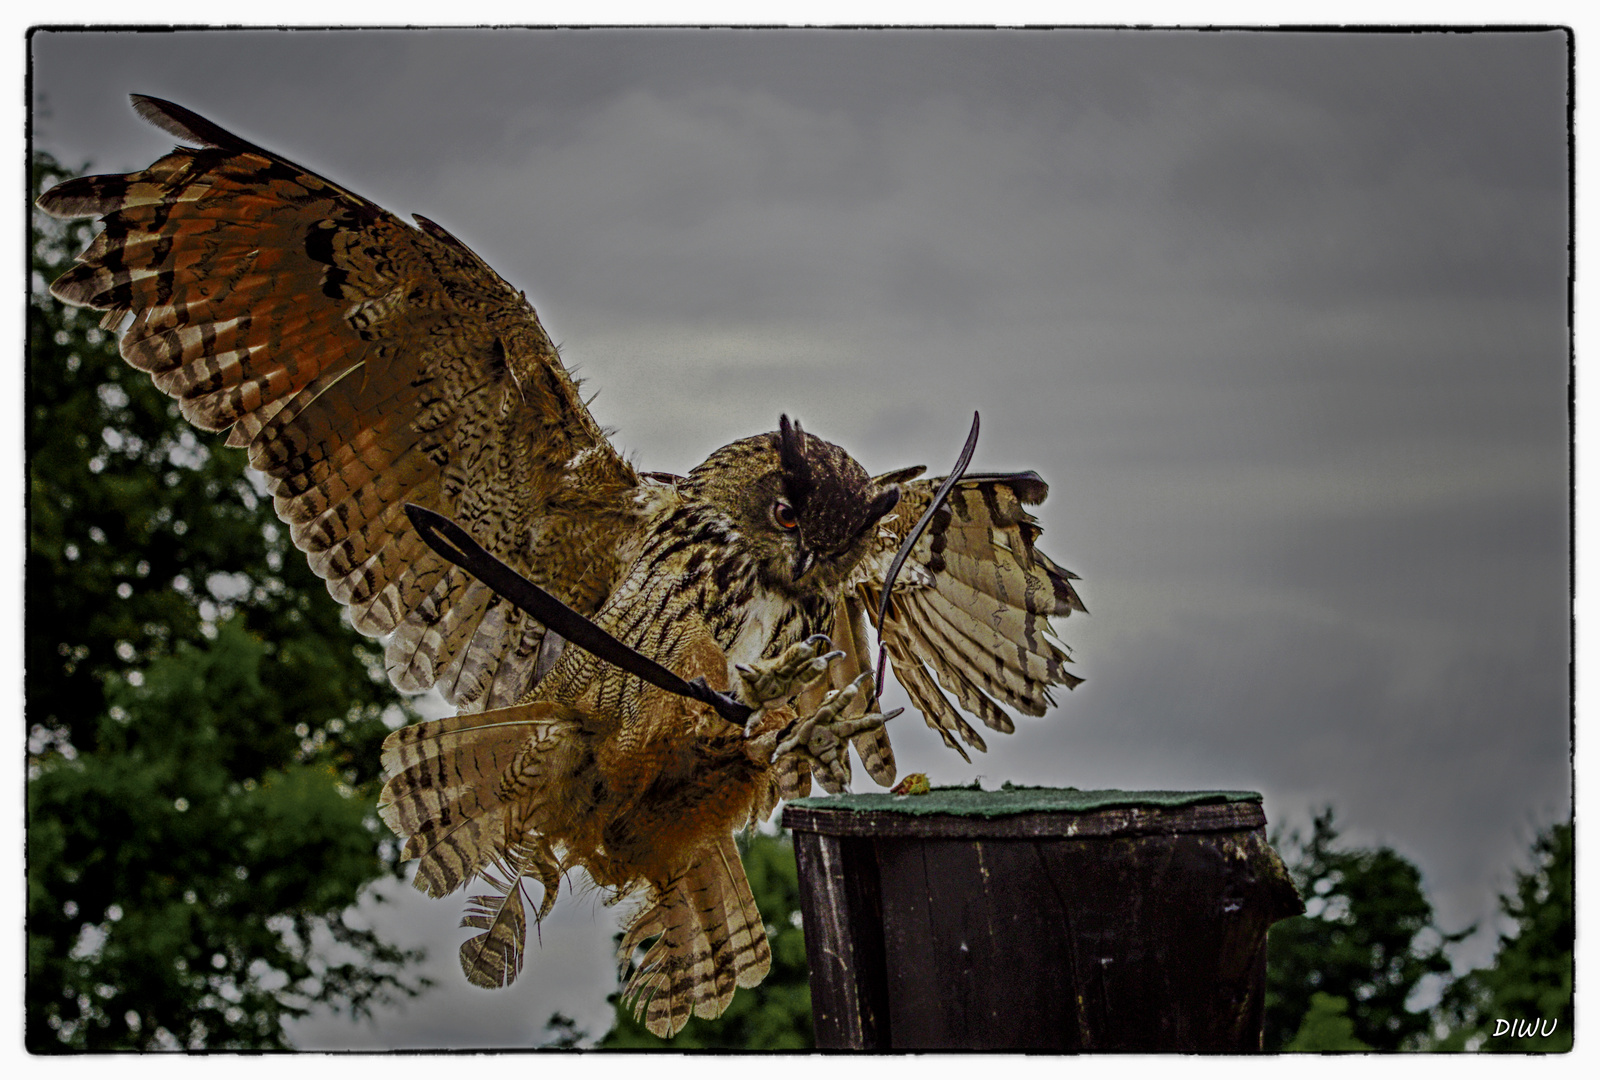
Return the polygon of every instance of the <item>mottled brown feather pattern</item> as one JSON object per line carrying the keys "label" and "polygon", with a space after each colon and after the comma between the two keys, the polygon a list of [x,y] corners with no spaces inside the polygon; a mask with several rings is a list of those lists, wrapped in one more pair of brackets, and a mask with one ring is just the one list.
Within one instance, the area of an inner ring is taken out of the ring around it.
{"label": "mottled brown feather pattern", "polygon": [[[250,464],[263,472],[293,538],[366,633],[408,635],[386,658],[398,685],[414,691],[453,675],[441,690],[462,709],[482,708],[493,683],[481,658],[465,678],[452,663],[486,621],[503,635],[477,652],[522,651],[532,628],[527,617],[507,612],[487,621],[489,599],[418,544],[399,510],[405,500],[435,507],[461,523],[491,552],[562,596],[566,570],[546,540],[537,565],[530,560],[534,539],[552,520],[584,522],[583,587],[564,600],[591,613],[605,596],[604,578],[614,577],[616,540],[634,526],[634,474],[604,439],[525,299],[454,238],[430,222],[414,229],[367,200],[168,104],[140,98],[140,110],[206,148],[177,150],[140,173],[69,180],[43,197],[41,207],[60,216],[101,216],[105,230],[52,290],[62,299],[105,309],[115,322],[133,316],[120,344],[124,357],[177,399],[185,417],[204,429],[248,431]],[[585,485],[568,485],[566,463],[585,451]]]}
{"label": "mottled brown feather pattern", "polygon": [[[466,904],[461,969],[476,986],[506,986],[524,965],[532,884],[542,890],[534,921],[549,913],[564,877],[579,869],[611,900],[638,899],[618,953],[629,973],[623,993],[651,1031],[667,1037],[694,1015],[712,1018],[769,970],[770,950],[731,832],[766,819],[780,800],[810,793],[813,774],[831,791],[850,770],[773,747],[876,662],[876,606],[893,552],[928,506],[939,483],[916,466],[871,478],[847,451],[782,418],[778,430],[722,446],[686,477],[634,471],[595,424],[529,303],[454,235],[419,215],[414,227],[349,191],[174,104],[136,96],[137,112],[188,143],[136,174],[68,179],[38,202],[57,217],[99,217],[104,228],[52,291],[64,301],[102,309],[126,360],[174,398],[187,419],[247,450],[294,542],[362,633],[383,639],[388,676],[403,690],[438,689],[461,713],[398,730],[383,743],[380,815],[417,861],[416,887],[436,897],[482,882]],[[1013,729],[1006,708],[1037,716],[1051,704],[1050,688],[1078,684],[1048,621],[1084,609],[1067,574],[1034,547],[1041,530],[1026,510],[1048,492],[1037,475],[965,477],[920,539],[893,587],[882,636],[896,676],[929,723],[960,754],[985,744],[962,710],[999,732]],[[815,687],[765,702],[747,731],[567,644],[427,547],[403,512],[408,501],[444,512],[496,556],[619,638],[680,674],[727,690],[742,666],[776,666],[789,647],[824,632],[842,653]],[[889,735],[882,727],[850,735],[865,772],[885,787],[897,776]]]}

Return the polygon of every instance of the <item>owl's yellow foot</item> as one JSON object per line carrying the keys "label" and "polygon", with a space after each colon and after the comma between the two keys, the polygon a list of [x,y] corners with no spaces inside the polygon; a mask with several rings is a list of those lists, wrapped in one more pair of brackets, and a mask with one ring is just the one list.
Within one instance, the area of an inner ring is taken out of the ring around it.
{"label": "owl's yellow foot", "polygon": [[781,705],[826,675],[830,660],[845,655],[840,651],[830,651],[831,643],[826,635],[817,634],[788,648],[778,656],[769,660],[760,660],[751,665],[735,665],[739,681],[734,692],[742,702],[757,710],[774,708]]}
{"label": "owl's yellow foot", "polygon": [[773,760],[794,753],[807,760],[812,772],[827,791],[837,792],[846,788],[851,780],[847,745],[852,738],[880,727],[904,710],[898,708],[889,713],[875,712],[851,716],[845,715],[852,709],[867,704],[871,699],[872,673],[863,674],[849,685],[829,693],[812,715],[791,725],[773,751]]}

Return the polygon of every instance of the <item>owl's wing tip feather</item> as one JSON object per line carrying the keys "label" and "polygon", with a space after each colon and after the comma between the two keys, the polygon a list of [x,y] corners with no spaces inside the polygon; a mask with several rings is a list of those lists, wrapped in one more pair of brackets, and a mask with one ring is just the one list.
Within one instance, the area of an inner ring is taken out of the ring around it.
{"label": "owl's wing tip feather", "polygon": [[216,124],[173,102],[149,95],[134,93],[129,96],[135,112],[149,123],[178,138],[215,148],[260,152],[258,148]]}

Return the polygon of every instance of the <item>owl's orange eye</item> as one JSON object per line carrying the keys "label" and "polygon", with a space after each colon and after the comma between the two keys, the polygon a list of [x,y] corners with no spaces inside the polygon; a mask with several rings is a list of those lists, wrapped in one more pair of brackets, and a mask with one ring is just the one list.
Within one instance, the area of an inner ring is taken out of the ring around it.
{"label": "owl's orange eye", "polygon": [[772,509],[772,516],[775,523],[784,530],[795,530],[798,526],[798,517],[793,507],[784,501],[776,501]]}

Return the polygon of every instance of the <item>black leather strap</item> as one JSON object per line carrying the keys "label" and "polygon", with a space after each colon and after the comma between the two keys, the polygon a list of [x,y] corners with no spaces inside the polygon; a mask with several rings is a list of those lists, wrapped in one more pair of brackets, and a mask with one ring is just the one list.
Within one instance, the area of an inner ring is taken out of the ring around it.
{"label": "black leather strap", "polygon": [[405,512],[423,539],[437,554],[469,572],[509,602],[541,622],[545,627],[595,656],[672,693],[706,703],[728,722],[742,726],[754,710],[731,696],[708,687],[703,678],[685,680],[662,665],[626,645],[482,548],[462,529],[444,515],[414,504],[405,504]]}
{"label": "black leather strap", "polygon": [[874,696],[876,701],[882,695],[886,666],[886,646],[883,635],[883,626],[894,580],[910,552],[969,465],[975,449],[979,433],[979,414],[975,411],[969,435],[952,471],[937,491],[932,501],[910,533],[906,537],[891,563],[882,585],[875,628],[880,639]]}

